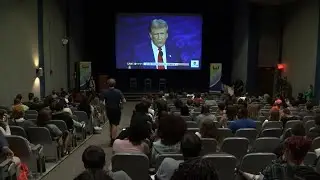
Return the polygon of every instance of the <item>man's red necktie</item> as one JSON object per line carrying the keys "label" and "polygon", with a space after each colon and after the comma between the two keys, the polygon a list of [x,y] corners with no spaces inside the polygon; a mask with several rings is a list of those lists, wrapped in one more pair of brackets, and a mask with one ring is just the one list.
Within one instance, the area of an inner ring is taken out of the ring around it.
{"label": "man's red necktie", "polygon": [[[163,63],[163,54],[161,46],[159,49],[158,47],[159,52],[158,53],[158,63]],[[165,69],[164,65],[158,65],[158,69],[161,70]]]}

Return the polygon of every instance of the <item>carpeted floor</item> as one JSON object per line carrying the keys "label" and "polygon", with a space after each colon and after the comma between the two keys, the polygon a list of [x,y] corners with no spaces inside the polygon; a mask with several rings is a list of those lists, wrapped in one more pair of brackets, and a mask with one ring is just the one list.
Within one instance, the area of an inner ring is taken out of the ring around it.
{"label": "carpeted floor", "polygon": [[[71,154],[62,162],[50,172],[45,176],[41,179],[46,180],[55,180],[60,179],[67,180],[71,180],[80,173],[84,170],[84,168],[81,159],[82,154],[85,149],[86,148],[90,145],[96,145],[100,146],[105,150],[106,154],[107,167],[109,166],[112,154],[112,150],[108,145],[110,140],[109,135],[109,124],[108,124],[104,126],[104,127],[101,134],[94,135],[88,140],[80,147]],[[126,103],[122,112],[122,118],[120,124],[120,129],[121,129],[128,126],[131,118],[132,112],[136,103],[132,102],[127,102],[129,103]]]}

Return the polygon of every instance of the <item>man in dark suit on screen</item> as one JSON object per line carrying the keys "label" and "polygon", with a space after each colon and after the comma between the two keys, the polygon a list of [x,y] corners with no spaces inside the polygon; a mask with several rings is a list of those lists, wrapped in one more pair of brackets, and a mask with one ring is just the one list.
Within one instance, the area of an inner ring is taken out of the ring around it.
{"label": "man in dark suit on screen", "polygon": [[173,44],[166,43],[168,36],[168,26],[165,20],[159,19],[154,19],[151,23],[149,29],[149,35],[151,42],[139,45],[135,48],[134,53],[134,62],[139,63],[149,63],[148,65],[140,66],[144,69],[157,69],[161,70],[168,69],[175,69],[180,68],[175,66],[168,66],[167,62],[168,63],[181,63],[181,53],[179,49]]}

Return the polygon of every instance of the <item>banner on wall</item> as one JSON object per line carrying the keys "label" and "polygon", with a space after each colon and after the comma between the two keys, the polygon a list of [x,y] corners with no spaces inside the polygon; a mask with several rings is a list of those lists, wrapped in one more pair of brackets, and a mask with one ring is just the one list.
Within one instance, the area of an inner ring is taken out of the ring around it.
{"label": "banner on wall", "polygon": [[88,82],[92,74],[91,66],[91,62],[79,62],[79,80],[80,90],[84,90],[88,89]]}
{"label": "banner on wall", "polygon": [[212,92],[220,92],[222,89],[222,84],[221,80],[222,74],[222,63],[210,63],[210,78],[209,91]]}

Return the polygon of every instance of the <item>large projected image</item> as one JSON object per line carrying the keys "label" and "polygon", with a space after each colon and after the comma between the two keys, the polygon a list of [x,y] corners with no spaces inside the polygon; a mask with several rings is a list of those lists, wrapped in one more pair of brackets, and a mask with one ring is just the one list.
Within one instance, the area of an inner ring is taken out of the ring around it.
{"label": "large projected image", "polygon": [[197,70],[201,68],[202,31],[202,17],[199,15],[158,15],[142,14],[138,15],[134,14],[120,14],[117,16],[116,27],[116,65],[117,69],[147,69],[168,70],[172,69]]}

